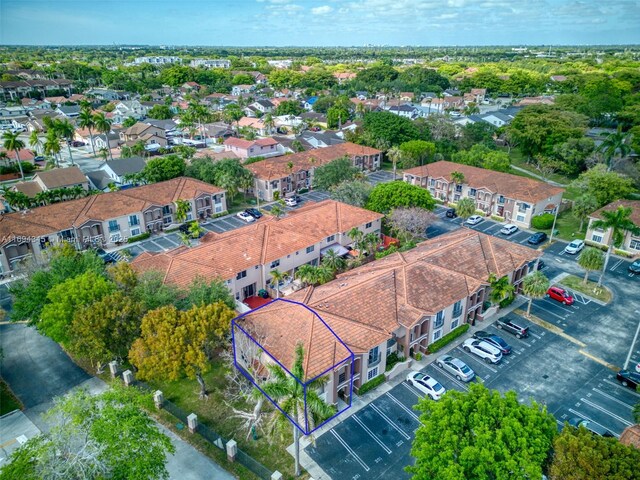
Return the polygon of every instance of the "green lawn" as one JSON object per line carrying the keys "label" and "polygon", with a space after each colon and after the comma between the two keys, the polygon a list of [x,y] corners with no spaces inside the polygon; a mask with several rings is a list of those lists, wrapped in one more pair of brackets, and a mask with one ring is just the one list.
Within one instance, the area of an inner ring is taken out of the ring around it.
{"label": "green lawn", "polygon": [[[239,401],[231,402],[225,391],[227,382],[225,377],[228,367],[222,360],[217,359],[212,362],[212,369],[203,377],[209,393],[208,399],[201,400],[198,398],[199,386],[195,380],[184,379],[173,382],[149,382],[153,388],[162,390],[166,399],[172,402],[187,412],[193,412],[197,414],[200,421],[225,438],[236,440],[239,448],[273,471],[278,470],[287,478],[293,474],[293,457],[284,450],[293,442],[292,430],[288,429],[284,432],[279,431],[270,435],[263,431],[258,430],[258,440],[247,439],[247,431],[243,426],[244,420],[233,416],[232,407],[243,411],[252,411],[254,405]],[[262,412],[271,412],[270,404],[266,400]]]}
{"label": "green lawn", "polygon": [[[553,236],[569,241],[576,239],[584,239],[586,234],[585,227],[587,225],[583,225],[583,231],[579,231],[580,224],[580,220],[575,217],[570,210],[559,214],[556,222],[555,229],[559,232]],[[543,231],[550,235],[552,229],[540,230]]]}
{"label": "green lawn", "polygon": [[22,406],[19,401],[14,395],[4,381],[5,380],[0,379],[0,416],[4,415],[15,410],[21,410]]}
{"label": "green lawn", "polygon": [[[538,170],[532,165],[526,162],[526,160],[518,148],[512,148],[509,154],[511,159],[512,165],[514,165],[529,171],[539,176],[542,176],[539,170]],[[569,184],[575,177],[570,177],[557,172],[549,174],[546,178],[549,180],[565,185]],[[515,174],[522,174],[522,172],[514,171]],[[508,150],[503,147],[504,152]]]}
{"label": "green lawn", "polygon": [[586,285],[583,283],[583,279],[573,275],[569,275],[563,279],[559,283],[570,289],[574,290],[607,303],[611,301],[612,294],[606,287],[597,285],[597,282],[588,281]]}

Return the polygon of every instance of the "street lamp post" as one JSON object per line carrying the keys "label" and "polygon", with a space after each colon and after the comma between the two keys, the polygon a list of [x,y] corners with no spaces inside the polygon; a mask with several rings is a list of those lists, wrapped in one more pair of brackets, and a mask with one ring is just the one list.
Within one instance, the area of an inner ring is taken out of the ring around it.
{"label": "street lamp post", "polygon": [[549,244],[551,244],[553,239],[554,232],[558,214],[560,206],[560,204],[558,204],[555,208],[555,214],[554,219],[551,230],[549,240]]}
{"label": "street lamp post", "polygon": [[[627,356],[623,369],[628,369],[629,364],[633,351],[635,345],[637,340],[640,333],[640,322],[639,320],[638,325],[636,331]],[[640,311],[636,310],[635,313],[640,315]]]}

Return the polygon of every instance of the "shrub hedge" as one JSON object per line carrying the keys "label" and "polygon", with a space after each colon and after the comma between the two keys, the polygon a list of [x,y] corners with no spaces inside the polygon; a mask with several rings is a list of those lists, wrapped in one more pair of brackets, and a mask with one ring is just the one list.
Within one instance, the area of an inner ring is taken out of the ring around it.
{"label": "shrub hedge", "polygon": [[357,392],[358,395],[363,395],[381,384],[385,381],[385,376],[382,374],[361,385]]}
{"label": "shrub hedge", "polygon": [[151,234],[148,232],[146,232],[139,235],[134,236],[130,237],[127,241],[127,243],[132,243],[149,238]]}
{"label": "shrub hedge", "polygon": [[471,325],[464,323],[466,324],[461,325],[443,337],[428,346],[428,351],[431,355],[431,353],[435,353],[460,336],[467,332]]}
{"label": "shrub hedge", "polygon": [[532,227],[542,230],[549,229],[553,226],[554,219],[554,215],[549,213],[544,213],[544,214],[532,217],[531,223]]}

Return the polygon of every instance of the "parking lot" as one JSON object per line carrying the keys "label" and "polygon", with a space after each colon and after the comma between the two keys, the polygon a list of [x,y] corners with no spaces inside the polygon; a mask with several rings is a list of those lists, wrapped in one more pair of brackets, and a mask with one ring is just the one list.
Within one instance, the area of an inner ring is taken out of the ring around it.
{"label": "parking lot", "polygon": [[[617,436],[632,422],[631,412],[634,404],[640,400],[640,395],[616,382],[614,372],[582,353],[582,347],[511,312],[507,318],[523,326],[529,326],[530,336],[521,340],[497,328],[495,323],[480,325],[483,330],[502,336],[514,350],[497,365],[488,365],[478,357],[463,350],[459,340],[449,354],[461,359],[476,372],[476,381],[481,381],[489,388],[501,391],[515,390],[522,401],[529,402],[533,400],[545,406],[556,418],[559,429],[572,417],[578,417],[599,423]],[[413,462],[410,451],[415,431],[419,425],[419,412],[412,409],[422,395],[403,381],[360,410],[318,437],[315,444],[306,447],[305,452],[332,478],[368,479],[397,478],[410,478],[403,468]],[[468,385],[440,368],[433,362],[421,370],[437,380],[448,390],[468,391]],[[636,355],[640,356],[640,345],[637,345]]]}

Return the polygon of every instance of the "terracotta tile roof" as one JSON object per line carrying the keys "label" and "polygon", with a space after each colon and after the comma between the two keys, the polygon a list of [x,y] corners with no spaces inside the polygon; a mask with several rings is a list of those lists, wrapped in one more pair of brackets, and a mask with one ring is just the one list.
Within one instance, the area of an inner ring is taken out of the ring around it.
{"label": "terracotta tile roof", "polygon": [[425,315],[433,315],[456,302],[471,295],[482,286],[488,284],[489,274],[494,273],[500,277],[512,272],[538,257],[541,253],[523,246],[468,229],[463,229],[422,243],[414,249],[404,253],[397,253],[342,274],[333,281],[317,287],[311,287],[297,292],[286,298],[303,302],[318,312],[354,352],[363,353],[386,340],[399,326],[412,327]]}
{"label": "terracotta tile roof", "polygon": [[[22,149],[18,151],[18,156],[21,161],[34,161],[35,155],[32,150],[26,149]],[[0,153],[6,153],[10,160],[14,161],[16,157],[15,151],[7,151],[4,147],[0,148]]]}
{"label": "terracotta tile roof", "polygon": [[[282,178],[298,172],[318,167],[345,156],[350,157],[381,154],[380,150],[347,142],[328,147],[315,149],[290,155],[267,159],[262,161],[250,164],[246,166],[257,177],[264,180],[269,180]],[[293,169],[288,167],[293,163]]]}
{"label": "terracotta tile roof", "polygon": [[153,205],[162,206],[172,203],[179,199],[191,199],[203,193],[213,194],[223,192],[224,190],[201,181],[185,177],[181,177],[171,180],[115,192],[108,192],[75,200],[67,201],[19,212],[3,215],[0,219],[0,240],[14,236],[38,236],[52,234],[81,225],[90,220],[104,221],[144,210]]}
{"label": "terracotta tile roof", "polygon": [[225,146],[229,146],[248,150],[253,144],[253,141],[251,141],[234,137],[229,137],[223,142]]}
{"label": "terracotta tile roof", "polygon": [[[304,350],[304,378],[299,380],[304,382],[312,380],[349,357],[351,353],[331,330],[319,318],[315,313],[303,305],[283,299],[278,299],[250,313],[237,322],[239,326],[252,334],[261,345],[288,370],[292,371],[295,358],[295,349],[297,344],[302,343]],[[265,336],[262,332],[269,332]]]}
{"label": "terracotta tile roof", "polygon": [[265,124],[259,119],[257,118],[243,117],[238,121],[238,126],[241,127],[249,127],[257,129],[261,129],[265,128]]}
{"label": "terracotta tile roof", "polygon": [[631,214],[629,218],[634,224],[640,227],[640,201],[636,200],[617,200],[597,210],[588,216],[595,219],[603,219],[601,212],[604,211],[615,211],[620,206],[632,209]]}
{"label": "terracotta tile roof", "polygon": [[37,173],[34,177],[38,177],[49,190],[78,184],[88,183],[88,180],[79,167],[75,166],[64,168],[57,168]]}
{"label": "terracotta tile roof", "polygon": [[405,174],[421,177],[429,177],[451,181],[451,173],[455,171],[463,173],[465,178],[465,184],[477,189],[484,189],[490,192],[500,194],[512,199],[535,203],[564,191],[562,188],[553,186],[543,182],[519,176],[446,161],[439,161],[430,164],[405,170]]}
{"label": "terracotta tile roof", "polygon": [[625,429],[620,437],[620,443],[625,444],[623,445],[633,446],[640,449],[640,425],[636,424],[628,427]]}
{"label": "terracotta tile roof", "polygon": [[347,231],[352,228],[381,218],[380,214],[331,200],[316,203],[311,202],[280,219],[267,215],[257,222],[225,233],[207,235],[206,240],[200,245],[178,254],[174,251],[156,254],[144,258],[138,257],[132,262],[132,266],[141,271],[159,269],[165,276],[165,282],[185,286],[191,282],[197,273],[207,278],[219,277],[226,280],[233,278],[240,272],[260,265],[264,265],[315,244],[333,234]]}

